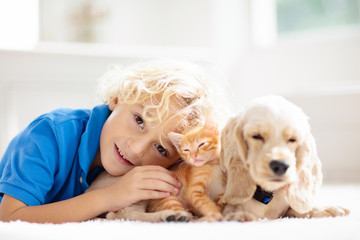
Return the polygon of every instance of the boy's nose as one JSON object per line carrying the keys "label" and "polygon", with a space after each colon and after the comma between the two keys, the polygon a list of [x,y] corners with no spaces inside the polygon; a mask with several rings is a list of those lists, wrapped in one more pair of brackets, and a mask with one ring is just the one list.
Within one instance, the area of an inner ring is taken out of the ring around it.
{"label": "boy's nose", "polygon": [[128,141],[128,144],[131,151],[132,155],[138,158],[140,158],[144,156],[146,148],[148,144],[144,139],[136,139],[138,140],[132,139],[134,140]]}

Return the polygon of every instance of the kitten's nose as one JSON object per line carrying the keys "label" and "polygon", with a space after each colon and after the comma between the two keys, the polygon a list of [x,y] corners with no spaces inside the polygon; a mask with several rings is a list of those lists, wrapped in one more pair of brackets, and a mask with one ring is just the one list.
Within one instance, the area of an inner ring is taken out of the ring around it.
{"label": "kitten's nose", "polygon": [[271,161],[269,165],[272,170],[276,175],[280,176],[284,174],[287,170],[289,168],[289,164],[286,162],[282,160],[275,160]]}

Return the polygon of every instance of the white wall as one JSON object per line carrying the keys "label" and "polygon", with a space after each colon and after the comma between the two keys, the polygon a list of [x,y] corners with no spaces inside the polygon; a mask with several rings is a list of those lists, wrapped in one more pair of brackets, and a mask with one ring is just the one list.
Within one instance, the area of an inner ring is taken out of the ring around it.
{"label": "white wall", "polygon": [[25,51],[8,51],[0,50],[0,143],[0,155],[3,155],[6,147],[11,138],[32,121],[37,116],[58,107],[89,108],[100,102],[96,101],[96,91],[97,81],[102,74],[105,73],[109,63],[128,63],[131,59],[126,60],[112,57],[93,57],[70,54],[56,54]]}
{"label": "white wall", "polygon": [[43,26],[42,35],[45,41],[72,41],[76,40],[74,33],[78,23],[74,18],[81,13],[81,7],[84,2],[91,3],[94,11],[103,16],[98,18],[97,23],[92,26],[97,35],[96,41],[100,43],[105,43],[127,45],[181,46],[204,47],[210,47],[212,44],[212,1],[206,0],[184,0],[180,1],[176,0],[153,0],[149,1],[145,0],[79,0],[75,1],[71,0],[44,0],[39,2],[41,3],[41,17],[46,20],[42,25]]}
{"label": "white wall", "polygon": [[274,46],[263,48],[249,47],[243,55],[239,55],[234,68],[228,76],[235,82],[236,92],[240,97],[242,103],[256,96],[272,93],[289,94],[296,94],[311,93],[329,88],[341,88],[360,84],[360,28],[352,31],[347,30],[306,35],[295,36],[292,38],[283,38]]}
{"label": "white wall", "polygon": [[301,107],[309,117],[312,130],[317,142],[319,156],[323,164],[324,178],[326,182],[360,181],[360,157],[358,136],[360,136],[360,31],[344,31],[328,32],[310,36],[299,36],[289,39],[283,39],[274,46],[265,48],[249,48],[243,56],[239,56],[237,64],[229,75],[233,93],[233,101],[238,108],[255,97],[270,94],[282,94]]}
{"label": "white wall", "polygon": [[310,118],[310,123],[312,128],[312,132],[316,140],[318,153],[319,157],[322,162],[325,182],[360,182],[360,153],[359,149],[360,145],[359,141],[360,131],[360,86],[356,87],[347,89],[343,91],[335,91],[323,92],[315,94],[306,94],[288,97],[290,100],[301,107]]}

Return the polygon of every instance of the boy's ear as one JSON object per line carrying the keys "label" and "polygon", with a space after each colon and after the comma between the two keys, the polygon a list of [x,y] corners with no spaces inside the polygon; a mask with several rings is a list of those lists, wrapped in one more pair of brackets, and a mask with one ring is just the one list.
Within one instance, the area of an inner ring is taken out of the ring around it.
{"label": "boy's ear", "polygon": [[176,148],[179,153],[181,149],[181,141],[184,135],[178,133],[172,132],[171,131],[168,135],[170,139]]}
{"label": "boy's ear", "polygon": [[111,100],[109,104],[109,108],[112,112],[114,110],[118,102],[118,98],[115,98]]}

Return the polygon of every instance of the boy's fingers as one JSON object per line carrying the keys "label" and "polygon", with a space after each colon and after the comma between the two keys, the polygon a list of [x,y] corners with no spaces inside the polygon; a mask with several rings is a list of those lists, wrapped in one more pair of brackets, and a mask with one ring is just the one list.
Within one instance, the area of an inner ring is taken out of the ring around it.
{"label": "boy's fingers", "polygon": [[146,189],[154,190],[159,191],[166,192],[170,192],[176,194],[178,194],[180,190],[180,188],[176,186],[174,186],[163,181],[156,179],[148,179],[144,182],[146,186]]}
{"label": "boy's fingers", "polygon": [[[165,172],[159,172],[153,171],[155,172],[150,171],[148,172],[144,172],[143,176],[142,177],[144,180],[151,179],[158,181],[161,181],[171,185],[178,188],[181,188],[182,186],[181,182],[176,178],[171,175],[170,175]],[[156,183],[155,181],[154,184]]]}
{"label": "boy's fingers", "polygon": [[143,193],[142,198],[143,200],[152,199],[159,199],[164,198],[170,196],[170,193],[169,192],[165,192],[149,190],[144,190]]}
{"label": "boy's fingers", "polygon": [[176,194],[178,194],[180,190],[179,191],[179,187],[174,186],[163,181],[156,179],[144,179],[144,180],[139,188],[143,190],[152,190],[164,192],[168,192]]}
{"label": "boy's fingers", "polygon": [[182,184],[178,179],[175,173],[168,170],[160,166],[152,165],[147,165],[145,166],[141,166],[134,169],[137,174],[140,174],[141,178],[144,179],[150,178],[154,179],[158,179],[164,181],[177,187],[182,187]]}
{"label": "boy's fingers", "polygon": [[155,165],[146,165],[148,166],[143,166],[144,170],[145,171],[149,171],[160,172],[167,173],[167,174],[172,176],[172,177],[176,178],[176,174],[174,172],[170,171],[167,169],[163,167]]}

